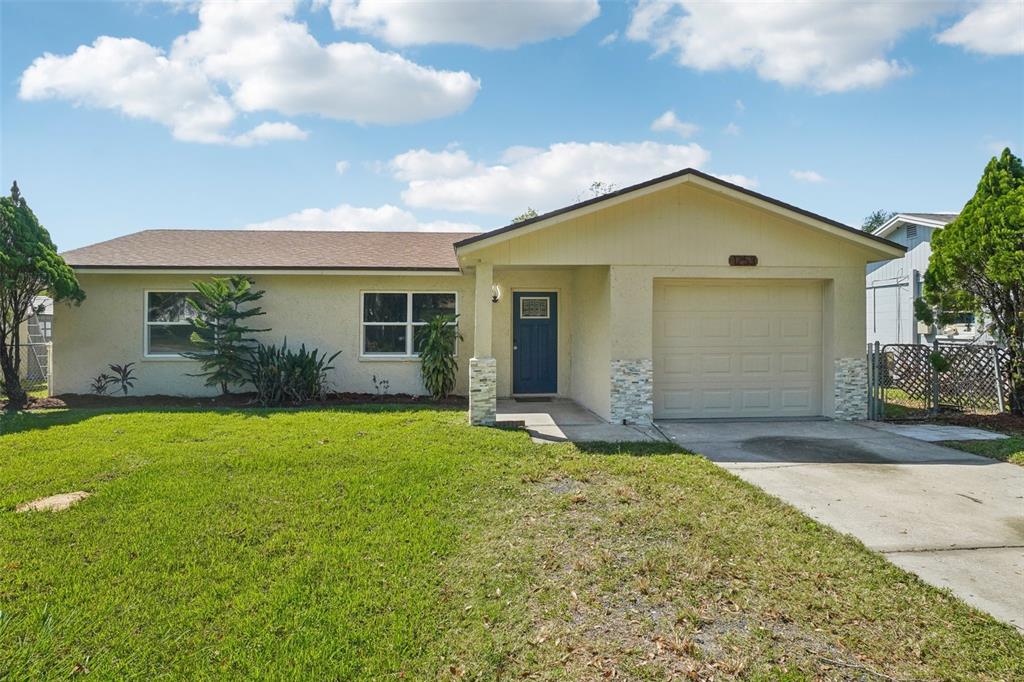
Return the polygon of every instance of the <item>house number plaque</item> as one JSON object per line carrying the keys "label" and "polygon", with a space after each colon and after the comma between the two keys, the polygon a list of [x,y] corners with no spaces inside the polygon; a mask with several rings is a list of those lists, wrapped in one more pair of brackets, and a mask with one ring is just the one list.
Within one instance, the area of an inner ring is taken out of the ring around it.
{"label": "house number plaque", "polygon": [[730,255],[728,261],[730,266],[756,266],[758,263],[758,257],[755,255]]}

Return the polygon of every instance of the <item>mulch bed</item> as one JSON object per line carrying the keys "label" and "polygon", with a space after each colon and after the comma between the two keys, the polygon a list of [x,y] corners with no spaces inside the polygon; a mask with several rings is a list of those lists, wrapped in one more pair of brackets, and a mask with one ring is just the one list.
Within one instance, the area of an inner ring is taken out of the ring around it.
{"label": "mulch bed", "polygon": [[899,422],[930,423],[945,424],[978,428],[994,431],[1010,435],[1024,435],[1024,417],[1012,415],[1008,413],[994,414],[975,414],[951,412],[943,412],[933,418],[925,414],[918,416],[901,419],[889,419],[885,421]]}
{"label": "mulch bed", "polygon": [[1024,435],[1024,417],[1014,415],[1007,413],[1000,414],[944,414],[939,416],[937,421],[941,423],[980,428],[999,432],[1009,435]]}
{"label": "mulch bed", "polygon": [[[142,408],[177,407],[206,408],[257,408],[254,393],[239,393],[208,398],[157,395],[147,396],[102,396],[82,394],[66,394],[44,398],[30,398],[27,409],[102,408],[121,408],[125,407]],[[307,403],[301,407],[333,407],[347,405],[382,404],[405,404],[438,407],[454,407],[465,408],[469,405],[464,396],[452,396],[439,402],[428,397],[400,393],[383,395],[350,392],[331,394],[326,400]],[[6,407],[6,403],[0,403],[0,409]]]}

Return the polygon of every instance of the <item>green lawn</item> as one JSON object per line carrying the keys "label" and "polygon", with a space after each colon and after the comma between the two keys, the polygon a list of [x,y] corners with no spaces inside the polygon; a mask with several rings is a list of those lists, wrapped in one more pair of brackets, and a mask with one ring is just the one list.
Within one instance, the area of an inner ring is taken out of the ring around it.
{"label": "green lawn", "polygon": [[[97,679],[249,677],[324,679],[598,679],[738,678],[751,679],[1024,679],[1024,637],[896,568],[848,537],[833,532],[696,456],[671,451],[668,446],[534,445],[524,433],[467,427],[463,412],[377,407],[326,411],[68,411],[0,416],[0,679],[60,678],[87,671]],[[15,514],[14,505],[41,496],[77,489],[94,495],[66,512]]]}
{"label": "green lawn", "polygon": [[991,458],[1024,466],[1024,435],[1012,435],[1007,438],[998,440],[952,441],[941,443],[944,445]]}

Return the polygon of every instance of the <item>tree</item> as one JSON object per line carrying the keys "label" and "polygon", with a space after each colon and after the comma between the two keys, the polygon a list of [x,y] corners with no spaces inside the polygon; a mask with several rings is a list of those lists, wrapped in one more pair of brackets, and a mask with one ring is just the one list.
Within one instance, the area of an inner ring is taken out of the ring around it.
{"label": "tree", "polygon": [[1010,405],[1014,414],[1024,415],[1024,168],[1020,159],[1005,148],[1000,156],[989,161],[974,194],[957,218],[935,234],[931,241],[932,253],[924,279],[924,296],[926,303],[939,312],[974,312],[985,318],[989,332],[1006,344],[1011,382]]}
{"label": "tree", "polygon": [[862,230],[870,233],[875,231],[897,214],[883,209],[879,209],[872,212],[866,217],[862,223]]}
{"label": "tree", "polygon": [[536,218],[538,215],[537,211],[531,207],[528,207],[525,211],[512,219],[512,223],[514,224],[522,222]]}
{"label": "tree", "polygon": [[[613,192],[617,189],[615,184],[597,180],[592,182],[586,191],[578,193],[576,197],[576,202],[579,203],[586,200],[600,197]],[[585,196],[588,191],[589,197]]]}
{"label": "tree", "polygon": [[2,373],[0,392],[7,394],[7,409],[22,409],[27,403],[27,395],[20,383],[20,327],[30,314],[33,299],[46,292],[55,302],[66,301],[80,303],[85,297],[72,268],[65,263],[49,235],[30,208],[14,181],[10,196],[0,198],[0,369]]}
{"label": "tree", "polygon": [[243,326],[247,319],[265,314],[259,306],[243,308],[261,299],[265,292],[261,290],[253,290],[253,281],[245,276],[236,275],[229,278],[214,277],[208,282],[192,282],[198,294],[188,298],[188,303],[197,314],[188,320],[193,328],[191,340],[198,350],[182,354],[201,363],[202,371],[191,376],[205,377],[207,386],[219,386],[223,394],[228,394],[231,386],[242,386],[247,380],[245,366],[249,353],[256,341],[248,336],[254,333],[270,331]]}

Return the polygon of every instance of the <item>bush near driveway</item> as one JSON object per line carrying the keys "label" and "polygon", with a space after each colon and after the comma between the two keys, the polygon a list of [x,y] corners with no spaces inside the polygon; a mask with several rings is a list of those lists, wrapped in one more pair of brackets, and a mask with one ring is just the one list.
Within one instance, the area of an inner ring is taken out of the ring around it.
{"label": "bush near driveway", "polygon": [[[677,677],[824,679],[872,678],[1017,679],[1024,677],[1024,637],[900,570],[850,538],[838,535],[705,461],[660,445],[535,445],[524,433],[467,427],[464,412],[378,406],[331,410],[74,410],[6,416],[0,426],[0,679],[55,678],[87,671],[97,679],[243,677],[338,679],[536,678],[543,679],[662,679]],[[70,489],[93,495],[65,512],[14,514],[15,504]]]}

